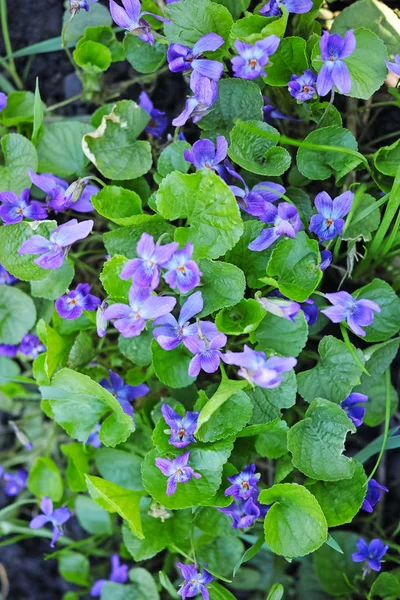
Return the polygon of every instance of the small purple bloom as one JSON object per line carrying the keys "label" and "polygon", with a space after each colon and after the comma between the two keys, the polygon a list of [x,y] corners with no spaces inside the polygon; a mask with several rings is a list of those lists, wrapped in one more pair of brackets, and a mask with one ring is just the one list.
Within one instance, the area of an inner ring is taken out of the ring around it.
{"label": "small purple bloom", "polygon": [[[257,301],[268,311],[277,316],[283,317],[295,322],[295,318],[301,309],[310,328],[318,320],[318,307],[311,298],[301,303],[297,303],[289,299],[276,289],[269,293],[267,298],[257,298]],[[270,298],[278,298],[287,302],[283,304],[277,303],[273,305],[270,304]]]}
{"label": "small purple bloom", "polygon": [[36,359],[38,355],[46,351],[46,347],[42,343],[39,338],[39,337],[34,334],[26,334],[20,343],[19,348],[19,352],[32,360]]}
{"label": "small purple bloom", "polygon": [[90,434],[86,442],[87,445],[91,445],[92,447],[96,449],[101,447],[101,442],[99,436],[101,425],[100,423],[97,423]]}
{"label": "small purple bloom", "polygon": [[309,12],[312,8],[313,4],[312,0],[269,0],[265,6],[261,8],[259,12],[261,15],[269,17],[280,16],[282,13],[280,6],[285,6],[285,7],[289,13],[302,14]]}
{"label": "small purple bloom", "polygon": [[47,218],[47,209],[39,202],[30,200],[30,193],[29,188],[23,190],[19,197],[12,191],[0,192],[0,201],[2,204],[0,207],[0,217],[6,225],[20,222],[25,218],[33,220],[42,220]]}
{"label": "small purple bloom", "polygon": [[284,115],[280,110],[270,103],[268,97],[263,96],[264,103],[263,112],[265,122],[272,125],[274,124],[274,119],[284,120],[294,122],[300,122],[300,120]]}
{"label": "small purple bloom", "polygon": [[320,267],[321,271],[325,271],[330,265],[332,261],[332,254],[330,250],[325,249],[321,251],[321,262],[319,265],[319,269]]}
{"label": "small purple bloom", "polygon": [[272,223],[273,227],[264,229],[258,237],[248,245],[249,249],[258,252],[264,250],[274,243],[280,236],[284,235],[291,238],[296,238],[296,233],[300,230],[301,224],[301,220],[296,207],[287,202],[282,202],[277,207],[270,203],[269,205],[266,204],[262,215],[259,215],[260,220],[266,223]]}
{"label": "small purple bloom", "polygon": [[187,242],[184,248],[176,251],[173,256],[162,266],[168,270],[163,277],[172,290],[178,288],[181,294],[186,294],[199,285],[202,274],[196,262],[192,260],[192,256],[194,249],[192,242]]}
{"label": "small purple bloom", "polygon": [[[70,4],[70,12],[74,14],[75,13],[79,12],[80,9],[84,9],[87,13],[89,11],[89,7],[88,0],[69,0]],[[89,0],[92,2],[96,2],[99,0]]]}
{"label": "small purple bloom", "polygon": [[150,288],[136,288],[132,286],[129,293],[129,305],[117,303],[110,306],[104,311],[104,319],[114,321],[114,326],[124,337],[128,338],[140,335],[146,324],[149,319],[155,319],[164,315],[172,311],[176,303],[176,299],[172,297],[159,297],[155,295],[150,295]]}
{"label": "small purple bloom", "polygon": [[26,433],[20,429],[16,423],[12,420],[9,420],[9,424],[13,431],[18,441],[29,451],[33,450],[33,445]]}
{"label": "small purple bloom", "polygon": [[91,197],[100,191],[95,185],[88,184],[83,187],[79,198],[75,201],[72,193],[70,193],[70,186],[66,181],[49,173],[37,174],[29,168],[28,172],[32,183],[41,190],[46,193],[46,203],[51,209],[58,213],[71,208],[77,212],[84,213],[89,212],[94,210],[93,206],[91,202]]}
{"label": "small purple bloom", "polygon": [[0,92],[0,112],[4,110],[4,109],[7,105],[8,99],[6,94],[2,92]]}
{"label": "small purple bloom", "polygon": [[185,453],[171,460],[160,458],[155,458],[155,463],[164,476],[168,477],[166,494],[170,496],[175,493],[178,483],[185,483],[189,481],[194,477],[198,479],[202,477],[202,475],[194,471],[188,464],[190,452]]}
{"label": "small purple bloom", "polygon": [[96,581],[93,585],[89,594],[93,597],[97,597],[101,596],[102,591],[105,584],[109,581],[121,584],[125,584],[128,580],[128,565],[120,563],[120,560],[118,555],[115,554],[111,556],[111,570],[110,575],[108,580],[101,579]]}
{"label": "small purple bloom", "polygon": [[189,376],[196,377],[202,368],[207,373],[213,373],[218,370],[222,356],[220,349],[226,345],[227,341],[227,337],[223,334],[219,333],[210,340],[202,333],[200,337],[187,337],[185,343],[186,347],[195,355],[190,362],[188,372]]}
{"label": "small purple bloom", "polygon": [[15,473],[5,472],[3,470],[0,466],[0,476],[4,483],[4,491],[7,496],[13,497],[18,495],[22,490],[26,488],[26,485],[28,477],[28,472],[24,469],[17,470]]}
{"label": "small purple bloom", "polygon": [[3,356],[7,356],[11,358],[15,357],[19,349],[19,345],[4,344],[0,344],[0,355]]}
{"label": "small purple bloom", "polygon": [[188,98],[186,102],[185,108],[181,114],[172,121],[172,126],[183,126],[191,116],[194,123],[197,123],[206,115],[210,112],[211,107],[215,102],[218,96],[218,87],[216,82],[206,77],[197,76],[195,70],[192,74],[190,82],[190,86],[194,96]]}
{"label": "small purple bloom", "polygon": [[252,496],[254,492],[258,493],[257,485],[261,476],[259,473],[255,473],[256,469],[256,465],[253,463],[248,465],[239,473],[233,476],[228,476],[227,479],[232,485],[225,490],[225,496],[232,495],[235,500],[241,498],[246,500]]}
{"label": "small purple bloom", "polygon": [[92,230],[94,222],[89,220],[78,223],[77,219],[73,219],[59,226],[50,233],[50,239],[48,240],[44,237],[40,235],[34,235],[25,241],[19,249],[18,253],[22,255],[26,254],[41,255],[33,261],[44,269],[57,269],[61,267],[68,252],[72,244],[77,241],[86,238]]}
{"label": "small purple bloom", "polygon": [[361,509],[369,513],[373,513],[373,508],[381,498],[381,491],[389,492],[388,488],[384,486],[379,484],[375,479],[368,480],[367,492],[362,505]]}
{"label": "small purple bloom", "polygon": [[357,335],[365,337],[366,333],[363,327],[371,325],[374,318],[373,311],[380,313],[381,309],[375,302],[365,299],[356,300],[348,293],[343,291],[324,295],[334,305],[321,311],[334,323],[339,323],[346,320],[348,327]]}
{"label": "small purple bloom", "polygon": [[171,23],[168,20],[156,14],[145,11],[141,11],[141,2],[138,0],[122,0],[123,8],[113,0],[110,0],[110,10],[112,18],[116,24],[131,33],[136,35],[145,42],[150,44],[154,44],[154,37],[151,31],[151,26],[143,17],[143,15],[149,15],[160,21],[167,23]]}
{"label": "small purple bloom", "polygon": [[179,562],[176,566],[181,570],[184,580],[177,593],[182,597],[182,600],[186,600],[186,598],[191,598],[201,593],[203,600],[209,600],[209,593],[206,585],[212,581],[213,577],[205,570],[198,572],[195,565],[186,565]]}
{"label": "small purple bloom", "polygon": [[344,222],[344,217],[350,212],[354,198],[354,193],[350,191],[345,192],[332,200],[328,193],[323,191],[318,194],[315,198],[315,205],[319,214],[312,215],[309,227],[310,231],[317,234],[322,241],[332,239],[337,235],[341,236],[343,232]]}
{"label": "small purple bloom", "polygon": [[195,142],[191,150],[184,150],[184,158],[198,169],[207,168],[218,172],[218,165],[227,157],[228,144],[226,138],[223,136],[216,136],[216,146],[210,139],[203,139]]}
{"label": "small purple bloom", "polygon": [[[194,337],[198,337],[198,327],[197,323],[189,324],[190,319],[203,310],[203,301],[201,292],[194,292],[186,301],[183,305],[177,321],[172,314],[168,314],[155,320],[153,324],[155,327],[153,334],[160,346],[165,350],[172,350],[179,346],[182,341],[185,345],[185,339],[190,336]],[[203,322],[200,321],[200,329]]]}
{"label": "small purple bloom", "polygon": [[324,63],[317,77],[317,91],[320,96],[325,96],[335,85],[341,94],[349,94],[352,84],[349,70],[343,59],[353,54],[356,47],[356,39],[352,30],[348,30],[344,37],[336,33],[331,34],[327,31],[324,31],[320,40],[320,47],[322,58]]}
{"label": "small purple bloom", "polygon": [[145,396],[151,389],[146,384],[142,384],[135,386],[125,384],[124,380],[116,373],[109,369],[109,380],[104,378],[98,383],[105,389],[115,397],[127,415],[133,416],[133,409],[130,403],[137,398]]}
{"label": "small purple bloom", "polygon": [[381,570],[381,561],[390,546],[384,544],[380,539],[373,539],[369,545],[365,541],[364,539],[360,538],[356,543],[356,545],[358,552],[352,554],[352,558],[353,562],[365,562],[365,574],[367,574],[370,570],[379,571]]}
{"label": "small purple bloom", "polygon": [[139,97],[139,106],[144,110],[150,115],[150,120],[144,131],[147,133],[151,134],[156,138],[161,137],[167,127],[168,123],[168,119],[165,113],[155,108],[149,97],[145,91],[142,91]]}
{"label": "small purple bloom", "polygon": [[362,425],[366,410],[364,406],[359,406],[360,403],[368,402],[368,396],[360,393],[353,392],[343,400],[340,404],[341,407],[346,413],[356,427],[358,427]]}
{"label": "small purple bloom", "polygon": [[235,365],[240,367],[238,374],[250,382],[264,388],[274,388],[280,385],[283,380],[282,373],[289,371],[297,364],[297,359],[290,357],[282,357],[272,356],[267,358],[264,352],[260,351],[255,351],[245,344],[243,352],[235,352],[227,351],[223,359],[226,364]]}
{"label": "small purple bloom", "polygon": [[162,404],[161,411],[166,422],[170,427],[170,434],[169,443],[178,448],[182,448],[188,446],[191,442],[195,443],[194,433],[196,430],[199,412],[193,412],[187,411],[183,417],[177,413],[167,404]]}
{"label": "small purple bloom", "polygon": [[400,55],[396,54],[394,58],[394,62],[386,61],[386,65],[389,70],[400,77]]}
{"label": "small purple bloom", "polygon": [[168,262],[179,246],[178,242],[174,242],[164,245],[155,244],[152,236],[144,232],[136,246],[136,251],[139,257],[128,261],[124,266],[121,273],[121,279],[126,280],[132,278],[133,285],[143,288],[149,288],[153,290],[159,285],[160,279],[161,266]]}
{"label": "small purple bloom", "polygon": [[290,82],[288,84],[288,89],[292,97],[301,102],[304,102],[311,99],[316,93],[316,84],[317,76],[313,73],[311,69],[306,69],[302,75],[292,75]]}
{"label": "small purple bloom", "polygon": [[253,525],[257,518],[261,516],[260,509],[254,501],[252,497],[251,497],[246,500],[240,499],[231,503],[227,508],[218,508],[219,511],[231,517],[233,522],[232,525],[233,528],[242,530]]}
{"label": "small purple bloom", "polygon": [[280,38],[275,35],[270,35],[264,39],[256,41],[254,45],[237,40],[234,45],[239,55],[232,58],[232,65],[234,76],[237,77],[252,80],[260,76],[266,77],[267,75],[264,69],[268,62],[270,56],[276,52],[280,42]]}
{"label": "small purple bloom", "polygon": [[297,315],[301,309],[300,304],[296,302],[281,296],[275,297],[272,292],[268,297],[256,297],[256,299],[266,311],[276,316],[295,322]]}
{"label": "small purple bloom", "polygon": [[228,185],[235,196],[241,209],[250,214],[257,217],[264,214],[267,203],[272,203],[280,199],[286,191],[282,185],[272,182],[261,182],[257,184],[250,190],[242,177],[228,165],[225,163],[224,167],[233,178],[238,180],[243,184],[244,189],[236,185]]}
{"label": "small purple bloom", "polygon": [[97,334],[100,338],[105,337],[108,324],[108,321],[104,317],[104,313],[108,306],[107,301],[103,300],[99,306],[96,312],[96,324]]}
{"label": "small purple bloom", "polygon": [[18,279],[11,274],[5,269],[3,265],[0,264],[0,285],[11,285],[20,280],[18,280]]}
{"label": "small purple bloom", "polygon": [[54,548],[56,542],[61,535],[63,535],[63,530],[62,525],[66,523],[72,515],[68,508],[64,507],[53,510],[53,501],[48,497],[44,497],[41,502],[41,509],[44,514],[34,517],[30,522],[29,526],[33,529],[42,528],[47,523],[51,523],[53,527],[53,534],[50,547]]}
{"label": "small purple bloom", "polygon": [[184,45],[176,43],[169,45],[167,56],[170,70],[175,73],[180,72],[187,72],[192,69],[202,77],[206,77],[215,81],[219,81],[224,69],[224,65],[218,61],[199,58],[204,52],[214,51],[221,47],[224,43],[224,39],[220,35],[213,33],[209,33],[200,38],[193,47],[192,49]]}
{"label": "small purple bloom", "polygon": [[91,285],[83,283],[77,285],[76,289],[71,291],[57,299],[55,303],[55,307],[58,313],[62,318],[72,320],[80,317],[84,310],[91,311],[96,310],[100,303],[100,299],[90,293]]}

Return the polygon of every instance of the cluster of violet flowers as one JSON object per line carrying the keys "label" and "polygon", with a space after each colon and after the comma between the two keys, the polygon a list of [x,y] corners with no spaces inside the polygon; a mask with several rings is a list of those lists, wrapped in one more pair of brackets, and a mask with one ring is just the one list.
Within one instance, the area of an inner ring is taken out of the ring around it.
{"label": "cluster of violet flowers", "polygon": [[29,333],[24,336],[19,344],[0,344],[0,355],[15,358],[19,354],[25,358],[31,360],[35,360],[38,356],[40,354],[46,351],[46,348],[37,335]]}

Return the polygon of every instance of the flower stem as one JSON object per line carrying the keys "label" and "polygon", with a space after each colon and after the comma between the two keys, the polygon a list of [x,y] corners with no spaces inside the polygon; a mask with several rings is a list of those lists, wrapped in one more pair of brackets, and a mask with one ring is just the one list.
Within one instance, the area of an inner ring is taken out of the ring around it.
{"label": "flower stem", "polygon": [[389,433],[389,429],[391,412],[391,388],[390,369],[387,369],[385,375],[386,398],[385,401],[385,417],[384,432],[383,436],[382,445],[378,458],[374,467],[372,471],[369,476],[367,481],[370,481],[377,470],[379,466],[380,462],[385,451]]}
{"label": "flower stem", "polygon": [[341,323],[340,326],[343,339],[348,349],[356,364],[361,368],[362,372],[368,376],[370,376],[370,374],[360,360],[354,347],[351,343],[348,334],[347,330],[343,323]]}
{"label": "flower stem", "polygon": [[[0,0],[0,12],[1,28],[3,36],[5,49],[8,56],[12,56],[12,48],[8,28],[7,9],[6,0]],[[14,81],[17,88],[21,90],[23,89],[23,84],[17,72],[14,60],[13,58],[8,58],[7,69]]]}

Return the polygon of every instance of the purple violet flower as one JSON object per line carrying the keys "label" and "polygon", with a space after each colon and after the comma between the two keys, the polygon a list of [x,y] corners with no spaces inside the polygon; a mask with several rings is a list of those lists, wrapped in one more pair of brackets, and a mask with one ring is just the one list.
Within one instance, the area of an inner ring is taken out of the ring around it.
{"label": "purple violet flower", "polygon": [[274,119],[278,119],[283,120],[294,122],[301,122],[301,120],[290,117],[283,114],[280,110],[270,103],[268,97],[263,96],[264,103],[263,112],[265,122],[272,125],[274,124]]}
{"label": "purple violet flower", "polygon": [[121,584],[125,584],[128,580],[128,565],[120,563],[119,555],[115,554],[111,556],[111,570],[110,575],[108,580],[102,579],[95,581],[91,589],[90,594],[93,597],[97,597],[101,596],[102,591],[105,584],[109,581]]}
{"label": "purple violet flower", "polygon": [[152,236],[144,232],[136,245],[136,251],[139,257],[128,261],[124,266],[120,275],[121,279],[126,280],[132,278],[133,285],[143,288],[149,288],[153,290],[159,285],[161,268],[172,256],[179,246],[178,242],[174,242],[164,245],[155,244]]}
{"label": "purple violet flower", "polygon": [[205,52],[214,51],[221,47],[224,43],[224,39],[220,35],[213,33],[208,33],[200,38],[192,48],[186,46],[181,44],[175,43],[169,45],[167,56],[170,71],[175,73],[182,72],[186,72],[192,69],[202,77],[206,77],[215,81],[218,81],[222,75],[225,66],[221,62],[213,60],[198,58]]}
{"label": "purple violet flower", "polygon": [[344,399],[339,405],[346,413],[356,427],[358,427],[362,425],[366,410],[364,406],[359,406],[360,403],[368,402],[368,396],[360,393],[353,392]]}
{"label": "purple violet flower", "polygon": [[144,110],[150,115],[150,120],[144,131],[152,135],[156,138],[161,137],[167,127],[168,123],[168,119],[165,113],[155,108],[149,97],[145,91],[142,91],[139,97],[139,106]]}
{"label": "purple violet flower", "polygon": [[19,347],[18,345],[4,344],[0,344],[0,356],[7,356],[11,358],[15,357],[18,351]]}
{"label": "purple violet flower", "polygon": [[116,398],[125,413],[126,414],[133,417],[133,408],[131,404],[135,399],[146,395],[151,390],[146,384],[142,384],[135,386],[125,384],[124,380],[116,373],[109,369],[109,380],[104,378],[98,383]]}
{"label": "purple violet flower", "polygon": [[332,254],[330,250],[325,249],[321,251],[321,262],[319,265],[319,269],[320,267],[321,271],[325,271],[330,265],[332,261]]}
{"label": "purple violet flower", "polygon": [[344,217],[350,212],[354,198],[354,193],[350,191],[345,192],[332,200],[328,193],[323,191],[316,195],[314,203],[319,214],[312,215],[310,223],[310,231],[317,234],[321,241],[325,241],[333,238],[337,235],[341,236],[343,232],[344,222]]}
{"label": "purple violet flower", "polygon": [[194,432],[196,431],[199,412],[193,412],[187,411],[183,417],[177,413],[167,404],[162,404],[161,411],[166,422],[170,427],[169,433],[170,433],[169,443],[178,448],[182,448],[188,446],[191,442],[195,443]]}
{"label": "purple violet flower", "polygon": [[122,0],[123,8],[113,0],[110,0],[110,9],[111,15],[115,23],[132,34],[136,35],[145,42],[149,43],[150,45],[154,44],[154,37],[151,31],[151,26],[143,17],[143,15],[149,15],[160,21],[166,23],[170,23],[170,21],[156,14],[145,11],[141,11],[141,2],[138,0]]}
{"label": "purple violet flower", "polygon": [[222,348],[226,345],[227,341],[226,334],[218,333],[210,339],[201,330],[200,337],[187,337],[185,341],[185,346],[195,355],[191,360],[189,364],[188,375],[195,378],[203,369],[206,373],[213,373],[217,371],[220,365],[220,361],[223,356],[220,350]]}
{"label": "purple violet flower", "polygon": [[46,351],[46,347],[42,343],[37,335],[33,334],[26,334],[20,343],[19,348],[19,352],[32,360],[36,359],[38,355]]}
{"label": "purple violet flower", "polygon": [[[279,291],[276,289],[269,293],[268,298],[261,298],[257,297],[257,301],[267,310],[277,316],[282,316],[294,322],[299,310],[303,311],[306,321],[310,327],[315,324],[318,318],[318,307],[311,298],[301,303],[298,303],[290,300]],[[271,306],[269,303],[269,298],[279,298],[289,303],[281,305],[282,304],[277,303]],[[273,310],[269,310],[270,307]]]}
{"label": "purple violet flower", "polygon": [[185,343],[185,339],[190,336],[194,337],[198,337],[198,327],[197,323],[191,324],[189,322],[191,318],[202,311],[203,307],[203,300],[201,292],[194,292],[186,301],[182,307],[177,321],[172,314],[167,314],[155,320],[153,324],[155,327],[153,334],[160,346],[165,350],[172,350],[179,346],[181,342]]}
{"label": "purple violet flower", "polygon": [[44,514],[34,517],[30,522],[29,526],[33,529],[42,528],[47,523],[51,523],[53,527],[53,534],[50,547],[54,548],[56,542],[61,535],[63,535],[63,530],[62,525],[66,523],[72,515],[69,508],[63,507],[53,510],[53,501],[48,497],[44,497],[41,501],[40,507]]}
{"label": "purple violet flower", "polygon": [[260,76],[266,77],[267,75],[264,69],[268,62],[271,55],[275,53],[280,43],[280,38],[275,35],[270,35],[264,39],[256,41],[254,45],[237,40],[234,44],[239,56],[235,56],[231,59],[234,76],[237,77],[252,80]]}
{"label": "purple violet flower", "polygon": [[77,286],[75,290],[70,291],[65,295],[58,298],[55,303],[55,307],[57,312],[62,318],[72,320],[80,317],[84,310],[91,311],[96,310],[100,303],[101,302],[99,298],[89,293],[91,288],[90,284],[82,283]]}
{"label": "purple violet flower", "polygon": [[33,447],[33,445],[26,433],[20,429],[16,423],[12,420],[9,420],[9,424],[13,431],[17,439],[28,451],[32,451]]}
{"label": "purple violet flower", "polygon": [[365,562],[364,574],[370,573],[370,570],[379,571],[381,570],[381,561],[390,546],[384,544],[381,540],[377,538],[372,540],[368,546],[364,539],[360,538],[356,543],[356,545],[358,552],[352,554],[352,558],[353,562]]}
{"label": "purple violet flower", "polygon": [[386,61],[386,65],[389,71],[393,72],[395,74],[400,77],[400,55],[396,54],[394,58],[394,62]]}
{"label": "purple violet flower", "polygon": [[313,4],[312,0],[269,0],[266,5],[259,10],[259,12],[261,15],[269,17],[280,16],[282,13],[280,6],[284,5],[289,13],[302,14],[309,12],[312,8]]}
{"label": "purple violet flower", "polygon": [[119,303],[109,306],[104,312],[104,319],[114,321],[115,328],[126,338],[134,337],[139,335],[145,327],[148,320],[160,317],[172,311],[176,303],[176,298],[170,297],[150,295],[150,288],[136,288],[132,286],[129,293],[129,305]]}
{"label": "purple violet flower", "polygon": [[324,31],[320,40],[320,47],[322,58],[324,63],[317,77],[317,91],[320,96],[325,96],[335,85],[341,94],[349,94],[352,84],[349,70],[343,59],[353,54],[356,47],[356,39],[352,30],[348,30],[344,37],[336,33],[331,34],[327,31]]}
{"label": "purple violet flower", "polygon": [[4,109],[7,105],[8,99],[6,94],[2,92],[0,92],[0,112],[4,110]]}
{"label": "purple violet flower", "polygon": [[246,500],[254,494],[254,490],[258,494],[257,484],[261,476],[259,473],[255,473],[256,469],[256,465],[253,463],[248,465],[239,473],[233,476],[228,476],[227,479],[232,485],[227,488],[224,493],[227,496],[232,495],[235,500],[242,499]]}
{"label": "purple violet flower", "polygon": [[108,308],[108,304],[106,300],[103,300],[99,306],[96,312],[96,324],[97,334],[100,338],[105,337],[108,324],[108,321],[104,317],[104,311]]}
{"label": "purple violet flower", "polygon": [[70,186],[66,181],[49,173],[37,174],[29,168],[28,171],[29,175],[33,184],[41,190],[46,193],[46,203],[51,209],[58,213],[71,208],[77,212],[83,213],[90,212],[94,210],[91,200],[92,196],[98,193],[99,189],[95,185],[87,184],[83,189],[78,200],[73,201],[73,194],[68,191]]}
{"label": "purple violet flower", "polygon": [[203,600],[209,600],[209,593],[206,585],[210,583],[214,578],[205,570],[198,572],[195,565],[186,565],[179,562],[176,566],[181,570],[184,580],[177,593],[182,597],[182,600],[186,600],[186,598],[191,598],[201,593]]}
{"label": "purple violet flower", "polygon": [[361,509],[369,513],[373,513],[373,508],[381,498],[381,491],[389,492],[388,488],[384,486],[379,484],[375,479],[371,479],[368,481],[367,492],[363,502]]}
{"label": "purple violet flower", "polygon": [[181,294],[186,294],[199,285],[202,274],[196,262],[192,258],[194,247],[191,242],[187,242],[184,248],[175,251],[171,258],[164,264],[162,266],[168,270],[163,276],[167,284],[174,290],[177,288]]}
{"label": "purple violet flower", "polygon": [[57,269],[61,267],[68,252],[72,244],[77,241],[86,238],[92,230],[94,222],[89,220],[78,223],[77,219],[73,219],[54,229],[50,234],[50,239],[48,240],[44,237],[40,235],[34,235],[25,241],[18,250],[19,255],[30,254],[41,254],[38,258],[34,259],[34,263],[45,269]]}
{"label": "purple violet flower", "polygon": [[218,87],[216,82],[206,77],[197,76],[195,70],[192,74],[190,82],[190,88],[195,95],[187,99],[185,108],[181,114],[172,121],[172,126],[183,126],[191,116],[194,123],[197,123],[206,115],[210,112],[211,107],[215,102],[218,96]]}
{"label": "purple violet flower", "polygon": [[207,168],[218,172],[219,164],[227,157],[228,144],[226,138],[223,136],[216,136],[216,146],[210,139],[204,139],[196,141],[190,150],[184,150],[184,156],[185,160],[192,164],[197,169]]}
{"label": "purple violet flower", "polygon": [[30,190],[28,188],[23,190],[19,197],[15,193],[10,191],[4,192],[0,192],[0,201],[2,204],[0,207],[0,217],[6,225],[20,222],[25,218],[33,220],[44,220],[47,216],[47,209],[39,202],[30,200]]}
{"label": "purple violet flower", "polygon": [[333,306],[320,311],[325,314],[333,323],[339,323],[346,320],[348,326],[356,335],[365,336],[366,332],[362,327],[368,326],[373,322],[374,316],[373,311],[380,313],[381,309],[375,302],[365,299],[356,300],[348,293],[343,291],[335,293],[325,294],[325,297],[331,302]]}
{"label": "purple violet flower", "polygon": [[[78,13],[80,9],[84,9],[87,13],[89,11],[89,7],[88,0],[69,0],[70,4],[70,12],[73,14]],[[90,0],[90,2],[96,2],[99,0]]]}
{"label": "purple violet flower", "polygon": [[313,73],[311,69],[306,69],[302,75],[292,75],[291,79],[288,84],[288,89],[291,96],[300,102],[304,102],[311,99],[316,93],[316,84],[317,76]]}
{"label": "purple violet flower", "polygon": [[262,214],[259,215],[260,220],[266,223],[272,223],[273,227],[264,229],[256,239],[248,245],[249,249],[258,252],[264,250],[274,243],[280,236],[284,235],[294,239],[301,226],[301,220],[296,207],[287,202],[282,202],[277,207],[270,203],[266,203]]}
{"label": "purple violet flower", "polygon": [[235,365],[240,367],[238,374],[250,382],[264,388],[274,388],[280,385],[283,380],[282,373],[289,371],[297,364],[297,360],[292,357],[282,357],[272,356],[267,358],[264,352],[260,351],[255,351],[245,344],[243,352],[235,352],[227,351],[223,358],[225,364]]}
{"label": "purple violet flower", "polygon": [[230,165],[225,164],[224,167],[232,177],[238,180],[243,184],[244,188],[234,185],[228,185],[235,196],[241,209],[250,214],[257,217],[264,214],[267,203],[272,203],[278,201],[287,190],[281,185],[273,182],[261,182],[257,184],[250,191],[242,176],[237,173]]}
{"label": "purple violet flower", "polygon": [[101,423],[97,423],[90,434],[86,442],[87,445],[91,445],[92,447],[97,449],[101,447],[101,442],[99,436],[101,425]]}
{"label": "purple violet flower", "polygon": [[189,481],[194,477],[198,479],[202,477],[202,475],[194,471],[192,467],[188,466],[189,457],[191,452],[187,452],[171,460],[160,458],[155,458],[155,463],[157,467],[162,473],[163,475],[168,477],[166,493],[168,497],[175,493],[178,483],[185,483]]}
{"label": "purple violet flower", "polygon": [[6,495],[10,497],[14,497],[18,495],[22,490],[26,488],[26,485],[28,477],[28,472],[24,469],[20,469],[13,473],[9,472],[5,472],[0,465],[0,478],[2,478],[4,485],[4,491]]}
{"label": "purple violet flower", "polygon": [[241,499],[234,501],[226,508],[218,508],[219,511],[231,517],[232,519],[232,528],[242,530],[253,525],[256,520],[261,514],[260,509],[254,501],[252,497],[251,497],[246,500]]}
{"label": "purple violet flower", "polygon": [[11,285],[15,283],[19,280],[6,270],[4,266],[0,264],[0,285]]}
{"label": "purple violet flower", "polygon": [[295,322],[297,315],[301,309],[300,304],[294,301],[283,298],[279,296],[274,298],[271,293],[269,297],[262,297],[256,296],[256,299],[266,311],[278,317],[283,318]]}

